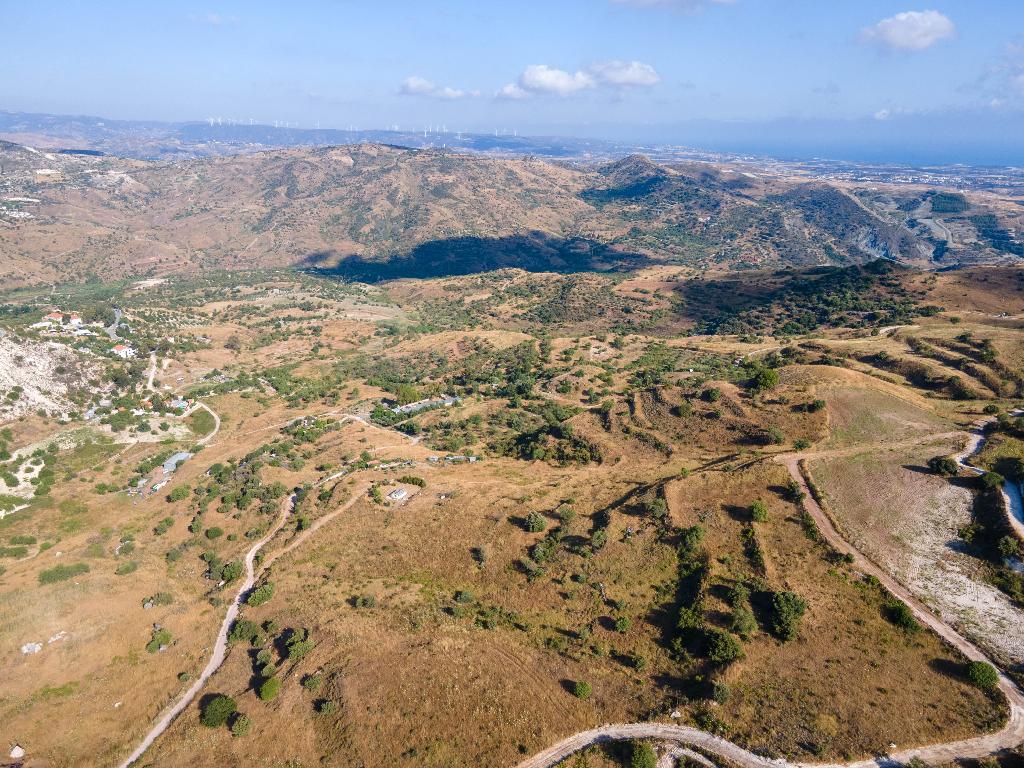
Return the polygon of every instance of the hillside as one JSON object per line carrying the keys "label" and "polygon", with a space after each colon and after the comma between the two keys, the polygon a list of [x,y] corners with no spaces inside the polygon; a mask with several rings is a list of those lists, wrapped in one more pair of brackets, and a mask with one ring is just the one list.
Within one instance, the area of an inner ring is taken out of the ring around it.
{"label": "hillside", "polygon": [[312,267],[366,280],[472,273],[505,267],[564,272],[629,268],[654,263],[706,269],[854,264],[882,257],[918,267],[1009,260],[1022,247],[1013,234],[1020,219],[983,196],[951,196],[964,205],[931,206],[929,192],[892,190],[889,194],[785,177],[760,177],[709,164],[662,166],[636,155],[596,168],[574,168],[531,159],[497,159],[451,152],[371,145],[290,149],[171,163],[155,163],[97,155],[44,152],[5,142],[0,147],[0,278],[10,284],[289,265]]}

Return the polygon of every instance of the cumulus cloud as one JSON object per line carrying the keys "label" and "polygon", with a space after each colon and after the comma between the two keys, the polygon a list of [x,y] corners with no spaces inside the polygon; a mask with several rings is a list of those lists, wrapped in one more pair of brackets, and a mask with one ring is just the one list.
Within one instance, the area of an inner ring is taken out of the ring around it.
{"label": "cumulus cloud", "polygon": [[603,82],[611,85],[623,87],[640,86],[653,86],[660,82],[660,76],[651,65],[637,61],[626,61],[613,60],[594,64],[590,69],[594,76]]}
{"label": "cumulus cloud", "polygon": [[909,11],[896,14],[862,30],[861,35],[862,40],[891,50],[918,51],[924,50],[944,40],[952,38],[955,33],[955,25],[951,19],[934,9],[923,11]]}
{"label": "cumulus cloud", "polygon": [[446,100],[456,100],[468,96],[465,91],[448,86],[439,86],[429,80],[419,76],[411,76],[406,79],[399,88],[399,92],[403,95],[416,96]]}
{"label": "cumulus cloud", "polygon": [[586,89],[595,87],[597,81],[589,74],[580,70],[571,74],[566,71],[545,65],[529,65],[520,76],[519,83],[520,87],[529,92],[554,94],[564,96]]}
{"label": "cumulus cloud", "polygon": [[496,92],[496,97],[500,99],[515,100],[519,100],[529,98],[530,94],[524,89],[516,83],[511,83],[505,85]]}
{"label": "cumulus cloud", "polygon": [[602,88],[624,89],[657,85],[661,78],[653,66],[639,61],[610,60],[593,64],[585,69],[570,72],[543,64],[536,64],[527,66],[516,82],[507,84],[497,91],[496,96],[502,99],[524,99],[536,95],[544,95],[564,97],[584,91]]}

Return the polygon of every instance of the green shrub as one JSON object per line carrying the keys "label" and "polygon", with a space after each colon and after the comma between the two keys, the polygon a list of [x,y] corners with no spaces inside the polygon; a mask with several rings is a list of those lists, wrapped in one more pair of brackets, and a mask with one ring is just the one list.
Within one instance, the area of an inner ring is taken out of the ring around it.
{"label": "green shrub", "polygon": [[315,707],[316,712],[321,715],[329,715],[337,711],[337,706],[334,701],[326,699],[321,699],[316,702]]}
{"label": "green shrub", "polygon": [[207,529],[204,534],[207,539],[213,540],[222,536],[224,532],[222,528],[215,526]]}
{"label": "green shrub", "polygon": [[766,522],[768,518],[768,509],[766,504],[762,500],[757,500],[750,506],[750,511],[751,519],[755,522]]}
{"label": "green shrub", "polygon": [[986,472],[979,477],[978,482],[981,488],[986,491],[992,491],[1001,488],[1005,481],[1005,480],[1000,474],[993,472]]}
{"label": "green shrub", "polygon": [[9,540],[12,545],[33,545],[37,543],[36,537],[29,535],[13,535]]}
{"label": "green shrub", "polygon": [[274,586],[272,582],[265,582],[251,592],[246,599],[246,604],[250,606],[255,607],[262,605],[269,601],[273,597],[274,591]]}
{"label": "green shrub", "polygon": [[188,485],[182,485],[174,488],[167,496],[167,501],[171,503],[181,501],[187,499],[190,494],[190,489]]}
{"label": "green shrub", "polygon": [[735,606],[731,614],[729,629],[743,639],[746,640],[753,636],[757,631],[758,626],[754,615],[750,608],[745,605]]}
{"label": "green shrub", "polygon": [[901,601],[895,598],[887,602],[884,608],[884,615],[889,621],[899,628],[909,632],[915,632],[919,630],[920,626],[908,605]]}
{"label": "green shrub", "polygon": [[973,685],[984,690],[991,690],[995,689],[999,681],[999,674],[995,667],[988,663],[983,661],[973,661],[968,664],[966,669],[967,677]]}
{"label": "green shrub", "polygon": [[615,618],[614,627],[617,632],[624,633],[628,631],[631,627],[631,620],[627,617],[622,616]]}
{"label": "green shrub", "polygon": [[205,726],[214,728],[223,726],[237,710],[237,704],[233,698],[222,694],[217,694],[209,699],[202,707],[200,721]]}
{"label": "green shrub", "polygon": [[244,736],[250,732],[252,724],[251,718],[244,714],[238,713],[235,717],[231,725],[231,732],[233,736],[238,737]]}
{"label": "green shrub", "polygon": [[160,536],[164,535],[174,524],[174,517],[165,517],[154,527],[153,531],[155,535]]}
{"label": "green shrub", "polygon": [[323,675],[320,671],[315,673],[308,674],[303,677],[301,683],[304,689],[311,692],[316,692],[322,684],[323,680]]}
{"label": "green shrub", "polygon": [[813,413],[818,412],[825,409],[826,405],[826,401],[822,399],[816,399],[807,405],[807,411]]}
{"label": "green shrub", "polygon": [[41,571],[38,576],[38,580],[40,584],[50,584],[70,579],[78,575],[86,573],[90,570],[88,565],[84,563],[77,563],[73,565],[59,565],[47,570]]}
{"label": "green shrub", "polygon": [[526,518],[525,525],[527,531],[535,533],[543,532],[547,526],[547,521],[545,517],[536,511],[531,511]]}
{"label": "green shrub", "polygon": [[740,658],[743,654],[742,648],[738,640],[730,633],[717,629],[708,629],[706,634],[708,658],[717,664],[726,665]]}
{"label": "green shrub", "polygon": [[28,555],[28,549],[24,546],[18,546],[6,547],[0,546],[0,558],[20,559]]}
{"label": "green shrub", "polygon": [[577,699],[586,700],[592,695],[592,687],[588,682],[582,681],[574,681],[572,688],[572,693]]}
{"label": "green shrub", "polygon": [[806,610],[806,601],[794,592],[786,592],[776,592],[772,599],[772,629],[776,636],[785,641],[791,640],[797,636],[802,618]]}
{"label": "green shrub", "polygon": [[138,561],[127,561],[129,562],[124,562],[118,565],[115,570],[115,574],[121,576],[130,574],[134,572],[138,569]]}
{"label": "green shrub", "polygon": [[244,641],[248,642],[252,642],[261,632],[259,625],[252,621],[247,619],[237,619],[232,625],[228,635],[228,641],[232,643]]}
{"label": "green shrub", "polygon": [[261,700],[267,702],[271,701],[279,694],[281,686],[280,680],[275,677],[270,677],[262,682],[258,689],[258,695]]}
{"label": "green shrub", "polygon": [[146,646],[147,653],[156,653],[163,647],[168,646],[172,639],[171,633],[166,628],[160,628],[153,631],[151,639]]}
{"label": "green shrub", "polygon": [[631,747],[630,763],[629,764],[630,768],[657,768],[657,758],[654,750],[649,743],[642,741],[633,741]]}
{"label": "green shrub", "polygon": [[928,460],[928,467],[935,473],[944,476],[953,476],[959,474],[959,466],[953,457],[946,456],[935,456]]}

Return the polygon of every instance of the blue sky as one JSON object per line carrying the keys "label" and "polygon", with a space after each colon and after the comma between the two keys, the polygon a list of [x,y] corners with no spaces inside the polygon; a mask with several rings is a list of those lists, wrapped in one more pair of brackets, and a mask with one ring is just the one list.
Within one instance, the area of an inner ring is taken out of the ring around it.
{"label": "blue sky", "polygon": [[0,109],[88,114],[130,119],[193,120],[211,116],[327,127],[445,124],[451,130],[517,129],[526,132],[642,134],[689,121],[866,120],[883,121],[968,112],[997,122],[1024,109],[1024,2],[1013,0],[735,0],[553,0],[492,3],[481,0],[336,0],[332,2],[62,2],[0,0],[5,36],[0,55]]}

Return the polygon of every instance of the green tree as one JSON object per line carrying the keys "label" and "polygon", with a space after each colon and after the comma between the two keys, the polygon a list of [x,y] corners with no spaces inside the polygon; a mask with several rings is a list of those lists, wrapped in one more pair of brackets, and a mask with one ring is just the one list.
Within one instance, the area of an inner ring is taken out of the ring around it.
{"label": "green tree", "polygon": [[774,593],[772,600],[772,630],[779,638],[785,641],[792,640],[797,636],[802,618],[806,610],[806,601],[796,593],[785,591]]}
{"label": "green tree", "polygon": [[267,702],[271,701],[279,694],[281,686],[280,680],[275,677],[270,677],[262,682],[258,689],[258,695],[261,700]]}
{"label": "green tree", "polygon": [[232,698],[223,694],[217,694],[206,701],[202,707],[200,721],[205,726],[214,728],[223,726],[237,710],[237,702]]}
{"label": "green tree", "polygon": [[766,392],[778,386],[779,382],[779,373],[774,369],[765,367],[761,367],[755,372],[750,381],[751,388],[756,392]]}
{"label": "green tree", "polygon": [[538,533],[539,532],[543,532],[547,526],[547,521],[545,517],[536,511],[531,511],[526,518],[526,529],[530,532]]}
{"label": "green tree", "polygon": [[971,661],[966,668],[967,676],[971,683],[984,690],[991,690],[995,689],[999,681],[998,671],[991,664],[981,661]]}
{"label": "green tree", "polygon": [[1009,535],[1001,537],[998,543],[998,552],[1002,558],[1007,559],[1020,557],[1021,553],[1021,549],[1020,542],[1015,538]]}
{"label": "green tree", "polygon": [[654,750],[648,742],[636,740],[631,743],[630,768],[656,768],[657,764],[657,758]]}
{"label": "green tree", "polygon": [[708,658],[717,664],[726,665],[740,658],[743,653],[740,643],[732,634],[718,629],[709,629],[706,633],[707,638]]}
{"label": "green tree", "polygon": [[730,619],[730,624],[729,629],[743,639],[746,640],[753,636],[757,631],[757,623],[754,615],[750,608],[745,605],[740,605],[733,608]]}
{"label": "green tree", "polygon": [[582,700],[588,699],[592,694],[592,687],[588,682],[582,681],[577,681],[573,683],[572,692],[575,697]]}
{"label": "green tree", "polygon": [[167,497],[168,502],[176,502],[184,500],[188,498],[190,494],[190,489],[188,485],[180,485],[171,490]]}
{"label": "green tree", "polygon": [[948,456],[935,456],[928,460],[928,465],[931,470],[937,474],[945,476],[952,476],[959,473],[959,466],[953,458]]}

